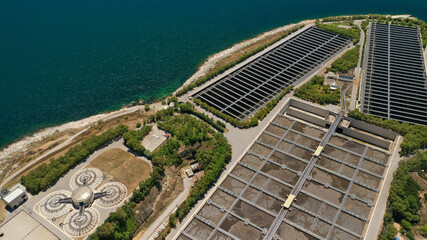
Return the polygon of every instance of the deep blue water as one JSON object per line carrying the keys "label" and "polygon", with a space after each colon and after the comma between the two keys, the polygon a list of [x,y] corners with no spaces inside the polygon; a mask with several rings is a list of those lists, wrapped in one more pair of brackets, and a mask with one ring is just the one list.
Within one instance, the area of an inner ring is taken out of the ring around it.
{"label": "deep blue water", "polygon": [[163,96],[174,91],[196,70],[201,61],[210,55],[226,48],[235,43],[276,27],[305,19],[337,15],[368,13],[393,14],[409,13],[426,21],[427,15],[427,0],[398,1],[394,0],[359,1],[279,0],[158,0],[152,1],[138,0],[0,0],[0,147],[38,129],[78,119],[107,110],[117,108],[122,104],[138,99]]}

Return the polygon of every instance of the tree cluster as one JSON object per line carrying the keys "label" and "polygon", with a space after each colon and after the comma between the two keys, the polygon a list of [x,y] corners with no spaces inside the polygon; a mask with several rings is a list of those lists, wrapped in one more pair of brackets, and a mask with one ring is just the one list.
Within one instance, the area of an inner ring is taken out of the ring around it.
{"label": "tree cluster", "polygon": [[229,122],[234,126],[241,128],[248,128],[252,127],[257,126],[259,121],[263,120],[267,115],[277,104],[286,94],[287,94],[294,89],[292,85],[286,88],[274,99],[267,103],[265,107],[261,108],[255,115],[244,121],[241,121],[227,114],[226,114],[202,101],[199,99],[194,99],[195,103],[205,109],[211,112],[215,115]]}
{"label": "tree cluster", "polygon": [[340,90],[338,89],[332,90],[329,85],[323,84],[325,78],[321,76],[314,76],[311,80],[295,90],[295,96],[302,99],[323,105],[326,104],[335,104],[335,105],[340,103]]}
{"label": "tree cluster", "polygon": [[214,121],[213,119],[202,113],[194,109],[194,105],[192,103],[188,102],[182,104],[180,104],[179,107],[181,113],[187,113],[195,116],[204,121],[208,123],[218,131],[223,133],[225,129],[226,124],[222,122],[218,120],[219,121]]}
{"label": "tree cluster", "polygon": [[399,166],[394,174],[394,177],[391,184],[389,195],[387,202],[387,212],[384,218],[384,225],[379,240],[390,240],[394,239],[397,232],[393,225],[394,222],[400,223],[402,226],[401,232],[410,239],[415,239],[413,233],[413,227],[420,221],[419,212],[421,206],[419,194],[421,188],[417,182],[413,178],[410,174],[412,172],[420,172],[424,177],[424,173],[421,172],[423,164],[427,163],[427,151],[419,152],[419,153],[405,161],[399,162]]}
{"label": "tree cluster", "polygon": [[125,145],[131,150],[135,152],[144,156],[149,157],[151,154],[151,152],[141,145],[141,140],[151,131],[152,127],[148,125],[144,125],[141,129],[137,130],[133,130],[129,131],[123,135]]}
{"label": "tree cluster", "polygon": [[78,164],[85,160],[88,156],[101,147],[109,143],[113,140],[121,136],[129,130],[126,125],[121,125],[110,129],[100,135],[94,135],[85,140],[80,144],[69,149],[65,155],[53,160],[48,164],[43,164],[31,171],[26,175],[21,178],[21,182],[26,188],[33,195],[45,190],[55,183],[57,180]]}
{"label": "tree cluster", "polygon": [[362,113],[357,109],[355,110],[349,111],[348,116],[353,118],[367,122],[377,126],[385,128],[391,130],[400,134],[404,137],[403,141],[400,146],[401,148],[400,155],[403,156],[409,155],[418,149],[423,149],[427,148],[427,126],[421,125],[413,125],[405,122],[401,123],[395,120],[378,118],[371,115]]}
{"label": "tree cluster", "polygon": [[157,111],[156,113],[149,116],[147,122],[152,123],[150,122],[154,122],[160,120],[165,117],[174,115],[175,111],[175,108],[171,107],[165,109]]}
{"label": "tree cluster", "polygon": [[322,24],[318,21],[316,21],[316,26],[321,29],[327,31],[343,36],[349,38],[353,39],[353,44],[357,44],[359,42],[360,38],[360,29],[355,25],[350,23],[351,27],[352,28],[345,28],[339,27],[340,23],[324,24]]}
{"label": "tree cluster", "polygon": [[191,190],[190,194],[187,198],[178,208],[176,212],[170,215],[169,225],[169,229],[175,226],[177,220],[180,221],[187,215],[192,207],[196,204],[199,199],[203,198],[205,194],[213,185],[219,177],[221,173],[227,164],[231,159],[231,147],[228,143],[227,139],[220,133],[214,133],[214,146],[212,150],[201,150],[196,153],[196,159],[198,162],[203,164],[205,173],[203,177],[199,180]]}
{"label": "tree cluster", "polygon": [[332,63],[330,68],[327,68],[328,71],[346,73],[351,69],[355,68],[357,65],[359,59],[360,45],[358,45],[352,49],[348,51],[343,55]]}
{"label": "tree cluster", "polygon": [[[177,212],[180,219],[187,214],[190,209],[206,192],[209,188],[217,179],[224,168],[231,158],[231,147],[228,143],[227,139],[219,132],[214,131],[208,124],[187,114],[181,115],[169,115],[170,110],[158,116],[158,126],[163,129],[171,133],[172,137],[167,140],[161,147],[149,156],[153,166],[153,170],[150,174],[150,177],[139,184],[139,188],[135,189],[131,198],[120,208],[115,212],[111,213],[107,220],[88,238],[92,240],[117,240],[132,239],[134,233],[138,227],[139,221],[135,216],[135,206],[142,201],[149,195],[153,187],[159,187],[164,176],[164,170],[166,166],[173,165],[179,166],[182,162],[180,154],[178,154],[180,148],[185,147],[193,149],[197,160],[204,165],[205,175],[198,181],[191,191],[190,196],[182,203]],[[131,131],[126,136],[127,139],[139,138],[144,134]],[[204,143],[208,145],[212,144],[214,148],[201,148],[197,147]]]}

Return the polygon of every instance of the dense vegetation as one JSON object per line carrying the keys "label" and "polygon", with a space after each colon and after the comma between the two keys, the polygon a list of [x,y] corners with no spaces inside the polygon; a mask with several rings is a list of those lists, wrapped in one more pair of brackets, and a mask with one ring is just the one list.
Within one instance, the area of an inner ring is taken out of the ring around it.
{"label": "dense vegetation", "polygon": [[314,76],[311,80],[295,90],[294,96],[305,100],[323,105],[326,104],[339,104],[340,100],[340,90],[338,89],[332,90],[329,85],[323,84],[325,78],[321,76]]}
{"label": "dense vegetation", "polygon": [[80,144],[69,149],[65,155],[53,160],[48,164],[43,164],[32,170],[25,176],[21,177],[21,182],[31,194],[36,194],[47,189],[61,177],[78,164],[86,159],[91,153],[127,132],[128,130],[127,126],[123,125],[118,126],[110,129],[100,135],[94,135],[85,140]]}
{"label": "dense vegetation", "polygon": [[356,67],[359,59],[360,45],[357,45],[357,46],[350,50],[349,50],[339,58],[332,63],[330,68],[327,68],[328,71],[346,73],[351,69]]}
{"label": "dense vegetation", "polygon": [[293,90],[293,86],[288,86],[290,87],[285,88],[276,98],[267,103],[265,107],[261,108],[255,115],[244,121],[237,120],[237,119],[231,116],[226,114],[215,108],[211,106],[210,106],[199,99],[194,99],[194,102],[203,108],[211,112],[215,115],[226,120],[234,126],[241,128],[248,128],[253,127],[258,125],[258,122],[263,120],[266,116],[278,103],[286,94]]}
{"label": "dense vegetation", "polygon": [[181,104],[179,106],[181,113],[187,113],[196,116],[202,120],[203,120],[208,123],[213,127],[220,132],[224,132],[226,126],[225,123],[224,123],[220,121],[219,120],[215,121],[211,118],[210,118],[206,115],[194,109],[194,105],[192,103],[188,102]]}
{"label": "dense vegetation", "polygon": [[[155,117],[160,128],[171,133],[172,137],[167,140],[164,145],[150,155],[153,166],[153,171],[150,175],[150,177],[139,184],[139,188],[134,190],[133,194],[129,201],[112,213],[102,225],[98,227],[95,233],[88,238],[94,240],[106,240],[131,239],[138,226],[141,222],[135,217],[135,207],[139,203],[149,194],[153,187],[159,187],[164,175],[164,168],[171,165],[179,166],[185,157],[179,150],[183,148],[190,149],[189,153],[194,154],[194,158],[198,161],[203,164],[205,173],[192,189],[189,196],[181,205],[176,212],[175,220],[183,218],[194,204],[201,198],[217,179],[225,166],[231,158],[231,148],[226,138],[219,132],[214,131],[208,124],[189,115],[185,114],[171,116],[169,110]],[[141,137],[143,133],[133,133],[128,136],[136,136]]]}
{"label": "dense vegetation", "polygon": [[350,24],[351,28],[343,28],[338,26],[344,24],[340,23],[322,24],[318,21],[316,21],[316,26],[321,29],[327,31],[338,34],[342,36],[347,37],[353,39],[353,44],[357,44],[359,42],[360,38],[360,30],[356,25],[352,24]]}
{"label": "dense vegetation", "polygon": [[382,240],[394,240],[397,232],[397,230],[393,225],[394,222],[400,223],[402,226],[401,232],[410,239],[415,239],[412,229],[420,220],[419,213],[421,206],[419,194],[420,187],[410,174],[412,172],[418,172],[422,177],[425,173],[421,170],[427,171],[427,151],[423,152],[420,152],[405,161],[401,161],[394,175],[391,185],[387,205],[387,211],[384,217],[384,224],[379,239]]}
{"label": "dense vegetation", "polygon": [[133,130],[129,131],[123,135],[125,145],[131,150],[135,152],[144,156],[149,157],[151,154],[151,152],[143,147],[140,142],[152,129],[152,127],[148,125],[144,125],[141,129],[137,130]]}
{"label": "dense vegetation", "polygon": [[303,25],[298,25],[289,30],[285,33],[276,39],[266,44],[261,46],[250,52],[246,53],[236,60],[228,63],[212,72],[211,72],[204,76],[199,78],[191,83],[186,85],[181,89],[177,92],[177,96],[180,96],[184,94],[198,86],[212,79],[227,70],[239,63],[242,62],[250,57],[255,54],[261,51],[275,43],[295,32],[301,28],[305,26]]}
{"label": "dense vegetation", "polygon": [[400,123],[394,120],[378,118],[368,114],[363,114],[357,109],[355,110],[349,111],[348,116],[357,119],[394,131],[404,136],[403,142],[400,146],[401,148],[400,155],[403,156],[413,153],[416,149],[425,149],[427,146],[427,126],[419,125],[414,125],[406,123]]}
{"label": "dense vegetation", "polygon": [[393,18],[382,15],[376,14],[370,14],[368,15],[364,15],[342,16],[330,17],[322,18],[323,22],[330,22],[349,21],[365,19],[369,21],[373,21],[382,22],[384,23],[389,22],[393,24],[409,26],[417,26],[420,28],[424,49],[427,45],[427,24],[423,21],[418,19],[404,18]]}

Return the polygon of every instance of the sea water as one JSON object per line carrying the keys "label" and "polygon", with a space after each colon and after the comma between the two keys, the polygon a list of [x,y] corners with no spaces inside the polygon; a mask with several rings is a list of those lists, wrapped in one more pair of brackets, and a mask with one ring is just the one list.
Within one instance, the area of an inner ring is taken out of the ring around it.
{"label": "sea water", "polygon": [[400,14],[407,13],[425,20],[427,16],[427,0],[398,1],[394,0],[360,1],[278,0],[160,0],[152,1],[134,0],[0,0],[0,147],[38,129],[79,119],[105,111],[119,108],[122,104],[130,101],[164,96],[171,93],[193,74],[204,59],[213,54],[229,47],[236,43],[277,27],[307,19],[338,15],[375,13],[386,14]]}

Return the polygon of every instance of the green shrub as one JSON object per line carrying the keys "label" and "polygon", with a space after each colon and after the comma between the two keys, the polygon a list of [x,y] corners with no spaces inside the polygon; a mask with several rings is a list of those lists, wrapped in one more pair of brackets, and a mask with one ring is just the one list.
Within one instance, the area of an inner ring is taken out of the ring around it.
{"label": "green shrub", "polygon": [[215,121],[211,118],[210,118],[206,115],[194,109],[194,105],[189,102],[185,102],[187,103],[181,104],[179,106],[181,113],[186,113],[191,114],[206,122],[216,129],[220,132],[224,132],[225,128],[225,124],[220,121],[219,120]]}
{"label": "green shrub", "polygon": [[32,170],[26,175],[21,178],[21,182],[32,195],[36,194],[47,189],[70,170],[83,161],[96,150],[112,141],[116,138],[119,137],[128,131],[127,126],[123,125],[116,126],[118,127],[108,129],[108,130],[100,135],[92,135],[80,144],[69,149],[65,154],[65,155],[53,160],[48,164],[43,164]]}
{"label": "green shrub", "polygon": [[357,46],[350,50],[349,50],[343,55],[332,63],[330,68],[327,68],[328,71],[346,73],[351,69],[356,67],[359,59],[360,47],[360,45],[357,45]]}
{"label": "green shrub", "polygon": [[342,23],[322,24],[320,22],[316,21],[316,26],[321,29],[327,31],[343,36],[349,38],[353,39],[353,44],[357,44],[359,42],[360,38],[360,29],[356,26],[353,24],[350,29],[338,27]]}
{"label": "green shrub", "polygon": [[141,123],[138,122],[136,125],[136,128],[140,128],[141,127]]}
{"label": "green shrub", "polygon": [[420,229],[421,231],[421,233],[423,237],[427,237],[427,225],[423,225]]}
{"label": "green shrub", "polygon": [[405,220],[403,220],[402,219],[401,224],[404,230],[405,229],[406,231],[410,231],[412,230],[412,226],[411,223]]}
{"label": "green shrub", "polygon": [[149,111],[150,109],[150,105],[149,104],[145,104],[145,111]]}
{"label": "green shrub", "polygon": [[330,89],[329,85],[323,85],[324,77],[320,76],[314,76],[311,80],[295,90],[294,96],[311,102],[318,103],[322,105],[327,104],[340,104],[340,90],[336,89],[334,90]]}
{"label": "green shrub", "polygon": [[421,125],[413,125],[406,123],[400,123],[394,120],[378,118],[371,115],[362,113],[358,109],[354,109],[356,110],[349,111],[348,116],[353,118],[367,122],[383,128],[389,129],[396,132],[400,134],[404,137],[403,141],[400,146],[401,148],[400,155],[405,156],[413,152],[418,149],[423,149],[427,148],[427,126]]}
{"label": "green shrub", "polygon": [[279,95],[279,96],[267,103],[265,107],[260,109],[255,115],[248,119],[244,121],[240,121],[229,115],[224,113],[217,109],[205,103],[199,99],[192,100],[198,105],[207,110],[211,112],[215,115],[227,121],[234,126],[241,128],[248,128],[253,127],[258,125],[258,121],[263,120],[267,115],[278,103],[286,94],[293,90],[293,86],[291,85],[284,89]]}

